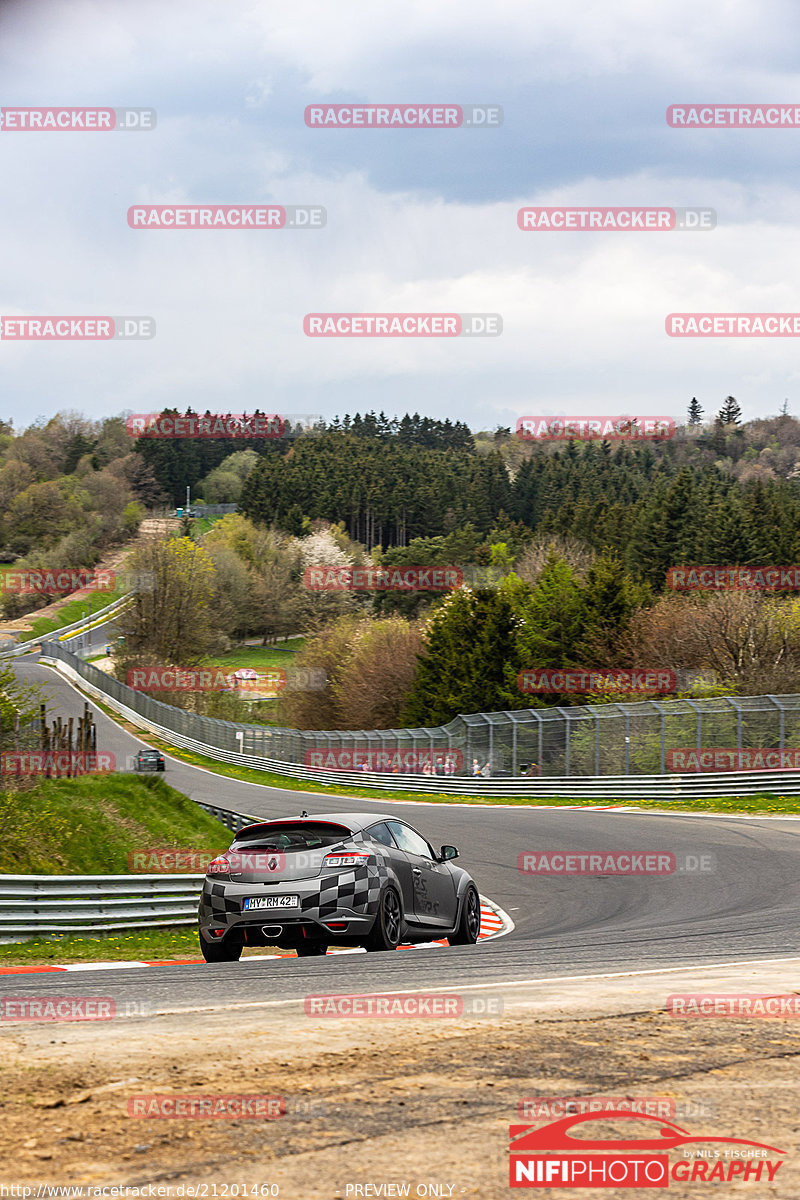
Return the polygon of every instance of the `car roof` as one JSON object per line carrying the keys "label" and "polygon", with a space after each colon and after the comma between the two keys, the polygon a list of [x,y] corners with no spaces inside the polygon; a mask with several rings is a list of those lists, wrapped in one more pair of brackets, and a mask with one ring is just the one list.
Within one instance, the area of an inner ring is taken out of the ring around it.
{"label": "car roof", "polygon": [[315,813],[304,816],[290,814],[282,817],[268,818],[254,823],[239,830],[236,836],[249,829],[253,829],[257,824],[265,826],[289,822],[296,823],[308,823],[329,822],[345,826],[352,832],[366,829],[378,822],[390,819],[399,819],[388,814],[376,813]]}

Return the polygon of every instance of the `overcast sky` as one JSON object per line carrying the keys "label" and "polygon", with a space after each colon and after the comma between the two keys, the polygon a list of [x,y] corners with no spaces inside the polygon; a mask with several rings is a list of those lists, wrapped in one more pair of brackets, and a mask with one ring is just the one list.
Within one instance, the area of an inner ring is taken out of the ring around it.
{"label": "overcast sky", "polygon": [[[791,3],[609,1],[594,9],[570,0],[555,5],[523,0],[294,0],[289,4],[252,0],[0,0],[2,106],[131,106],[157,109],[157,129],[138,133],[0,131],[0,315],[150,315],[158,328],[153,340],[103,344],[0,341],[1,415],[19,427],[68,407],[98,417],[171,405],[225,411],[339,414],[358,410],[417,411],[487,429],[529,414],[646,414],[682,418],[695,394],[710,415],[731,392],[748,416],[775,414],[784,400],[800,415],[798,340],[752,338],[672,339],[663,326],[669,312],[799,312],[800,129],[671,129],[664,110],[677,102],[800,102],[797,56],[798,13]],[[712,206],[719,222],[711,233],[521,232],[515,217],[521,205]],[[500,312],[505,331],[493,339],[311,339],[302,332],[306,312]],[[416,129],[308,129],[303,122],[307,104],[353,102],[499,104],[505,112],[502,128]],[[131,204],[322,204],[328,224],[320,230],[161,230],[128,228]]]}

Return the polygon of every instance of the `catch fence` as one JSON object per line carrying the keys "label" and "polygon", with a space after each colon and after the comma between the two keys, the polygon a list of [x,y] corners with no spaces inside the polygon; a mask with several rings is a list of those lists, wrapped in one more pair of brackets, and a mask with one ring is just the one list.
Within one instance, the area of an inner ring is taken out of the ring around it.
{"label": "catch fence", "polygon": [[[42,647],[42,658],[59,661],[87,685],[87,690],[107,698],[150,727],[174,735],[176,745],[190,743],[206,746],[212,756],[269,770],[287,768],[286,774],[330,777],[359,769],[359,763],[366,763],[369,774],[400,775],[407,780],[410,761],[416,775],[434,774],[443,785],[454,777],[469,777],[482,770],[485,778],[537,780],[551,778],[644,777],[693,772],[690,750],[786,751],[778,769],[785,770],[795,757],[800,768],[800,695],[782,695],[624,702],[578,707],[555,707],[462,715],[443,726],[417,729],[308,731],[232,722],[203,716],[169,705],[131,688],[77,657],[63,645],[52,643]],[[727,770],[706,764],[706,770]],[[766,766],[776,766],[774,754]]]}

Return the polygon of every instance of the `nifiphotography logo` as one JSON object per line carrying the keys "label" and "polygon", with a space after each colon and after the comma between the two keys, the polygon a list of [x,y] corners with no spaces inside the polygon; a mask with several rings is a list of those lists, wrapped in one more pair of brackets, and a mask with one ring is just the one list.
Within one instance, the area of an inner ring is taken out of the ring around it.
{"label": "nifiphotography logo", "polygon": [[[609,1112],[571,1115],[541,1127],[511,1124],[510,1129],[510,1187],[633,1188],[665,1188],[674,1182],[772,1182],[783,1163],[783,1150],[746,1139],[712,1136],[697,1136],[662,1118],[621,1110]],[[597,1121],[624,1123],[632,1137],[595,1139],[572,1132],[574,1128]]]}

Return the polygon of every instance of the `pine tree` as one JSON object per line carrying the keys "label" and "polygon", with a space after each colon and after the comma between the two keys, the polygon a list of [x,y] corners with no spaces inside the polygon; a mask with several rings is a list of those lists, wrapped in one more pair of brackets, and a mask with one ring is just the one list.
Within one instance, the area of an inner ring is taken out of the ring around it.
{"label": "pine tree", "polygon": [[[517,635],[519,620],[509,597],[502,588],[474,590],[463,588],[452,593],[436,610],[428,626],[425,646],[403,716],[404,724],[414,727],[442,725],[461,713],[488,712],[530,706],[530,698],[521,694],[516,687],[516,677],[521,667]],[[516,580],[517,589],[527,587]]]}
{"label": "pine tree", "polygon": [[696,426],[702,423],[703,410],[696,397],[693,397],[688,408],[688,419],[687,424],[690,426]]}
{"label": "pine tree", "polygon": [[741,409],[738,403],[734,397],[730,395],[726,397],[718,414],[719,419],[723,425],[739,425],[741,421]]}
{"label": "pine tree", "polygon": [[619,639],[636,607],[643,599],[642,589],[635,585],[616,556],[605,553],[598,558],[589,569],[583,589],[583,623],[576,651],[588,665],[603,665],[598,655],[611,664],[615,661]]}
{"label": "pine tree", "polygon": [[525,622],[519,638],[526,667],[559,667],[582,665],[576,657],[578,644],[585,614],[584,601],[579,580],[567,562],[555,555],[551,555],[544,565],[528,602],[521,613]]}

